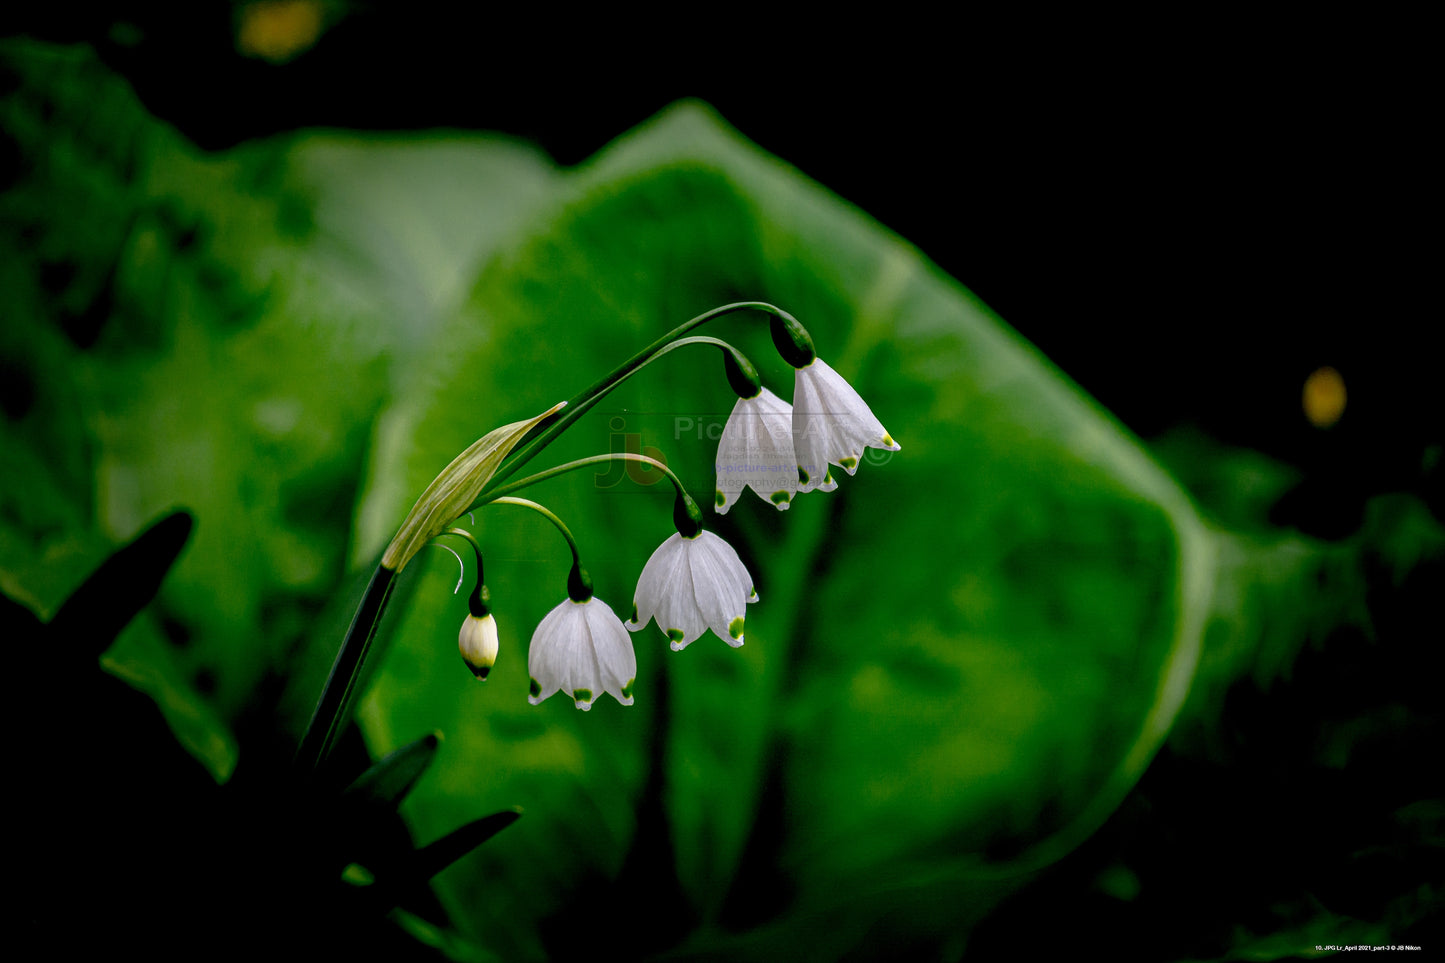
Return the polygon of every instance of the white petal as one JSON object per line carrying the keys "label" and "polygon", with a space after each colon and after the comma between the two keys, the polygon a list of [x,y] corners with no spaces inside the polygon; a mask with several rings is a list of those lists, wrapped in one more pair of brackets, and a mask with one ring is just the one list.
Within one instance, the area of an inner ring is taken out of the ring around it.
{"label": "white petal", "polygon": [[641,630],[656,614],[660,605],[669,592],[668,585],[674,579],[677,568],[684,563],[684,551],[682,535],[675,533],[657,548],[646,563],[639,579],[634,601],[634,613],[628,624],[628,628],[633,631]]}
{"label": "white petal", "polygon": [[698,637],[706,627],[693,610],[691,578],[687,556],[691,542],[675,532],[650,557],[639,579],[635,605],[638,613],[628,624],[630,631],[637,631],[646,626],[649,620],[655,619],[659,628],[671,639],[675,649],[686,645]]}
{"label": "white petal", "polygon": [[[637,671],[635,654],[629,634],[620,620],[606,603],[594,597],[584,605],[586,621],[590,633],[597,669],[598,686],[603,691],[610,693],[623,705],[633,705],[632,687],[635,682]],[[593,698],[600,694],[594,689]]]}
{"label": "white petal", "polygon": [[698,584],[698,558],[714,570],[712,578],[718,583],[720,590],[730,597],[735,597],[744,602],[755,601],[757,597],[752,584],[752,579],[735,550],[722,538],[709,531],[703,531],[693,540],[693,546],[690,554],[693,559],[694,584]]}
{"label": "white petal", "polygon": [[581,603],[565,600],[546,615],[534,633],[530,647],[528,663],[531,686],[529,700],[534,706],[560,690],[570,695],[579,709],[590,709],[592,701],[604,691],[612,693],[624,705],[632,704],[631,686],[636,674],[635,656],[628,636],[620,621],[605,603],[593,598]]}
{"label": "white petal", "polygon": [[689,540],[675,533],[657,549],[644,568],[637,591],[637,616],[626,627],[635,632],[653,619],[670,640],[672,649],[679,651],[710,629],[731,645],[741,646],[746,603],[758,601],[751,577],[735,551],[727,542],[711,532],[704,531]]}
{"label": "white petal", "polygon": [[723,539],[704,531],[695,540],[689,555],[696,604],[702,617],[717,636],[735,647],[742,644],[746,604],[751,593],[751,580],[734,550]]}
{"label": "white petal", "polygon": [[758,496],[781,510],[786,510],[797,491],[796,458],[793,450],[792,407],[765,388],[754,398],[737,400],[720,439],[716,467],[716,511],[725,515],[745,487],[751,487]]}
{"label": "white petal", "polygon": [[680,651],[706,631],[707,623],[697,606],[693,578],[689,558],[691,547],[690,543],[681,555],[673,578],[667,587],[667,595],[663,600],[656,617],[658,626],[668,635],[672,650]]}
{"label": "white petal", "polygon": [[833,486],[826,466],[831,463],[842,467],[850,474],[856,473],[865,446],[894,451],[901,449],[852,387],[821,359],[815,359],[810,365],[796,370],[793,410],[793,439],[800,471],[807,477],[799,491],[817,489],[830,490]]}
{"label": "white petal", "polygon": [[572,666],[577,661],[576,653],[580,651],[579,636],[585,620],[580,604],[567,599],[552,609],[543,619],[534,632],[529,648],[528,667],[531,684],[530,701],[534,706],[560,690],[571,691],[574,686]]}

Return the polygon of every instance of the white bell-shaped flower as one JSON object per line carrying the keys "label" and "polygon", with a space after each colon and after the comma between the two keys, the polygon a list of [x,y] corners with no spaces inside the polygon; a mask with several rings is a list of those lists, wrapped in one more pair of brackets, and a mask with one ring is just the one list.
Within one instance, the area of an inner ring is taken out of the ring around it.
{"label": "white bell-shaped flower", "polygon": [[578,709],[589,710],[594,699],[602,692],[610,693],[623,705],[633,705],[632,687],[636,677],[636,660],[631,639],[622,622],[608,605],[594,596],[584,601],[564,600],[543,618],[531,640],[528,662],[530,681],[529,702],[535,706],[559,690],[572,697]]}
{"label": "white bell-shaped flower", "polygon": [[496,660],[499,648],[497,627],[494,619],[489,613],[480,617],[468,614],[459,632],[459,646],[462,657],[475,676],[480,680],[485,681]]}
{"label": "white bell-shaped flower", "polygon": [[743,645],[746,604],[759,600],[751,578],[735,550],[719,537],[705,530],[690,539],[674,533],[650,556],[639,579],[632,616],[627,628],[636,632],[655,619],[659,628],[669,636],[672,650],[679,651],[710,629],[733,648]]}
{"label": "white bell-shaped flower", "polygon": [[855,390],[824,361],[815,358],[811,363],[796,370],[792,417],[793,441],[798,463],[800,493],[816,489],[827,491],[836,486],[827,468],[829,464],[839,465],[851,475],[855,473],[866,446],[896,452],[901,446],[894,441]]}
{"label": "white bell-shaped flower", "polygon": [[798,464],[793,445],[793,416],[791,406],[763,387],[757,396],[737,400],[722,433],[717,453],[715,511],[724,515],[749,485],[759,497],[773,504],[780,510],[786,510],[798,489]]}

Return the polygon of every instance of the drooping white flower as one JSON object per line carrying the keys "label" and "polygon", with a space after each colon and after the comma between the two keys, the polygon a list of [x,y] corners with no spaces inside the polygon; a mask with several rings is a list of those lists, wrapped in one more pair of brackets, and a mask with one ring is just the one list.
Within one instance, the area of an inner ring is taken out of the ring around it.
{"label": "drooping white flower", "polygon": [[734,549],[719,537],[705,530],[690,539],[674,533],[650,556],[639,579],[632,617],[627,626],[630,631],[640,631],[652,618],[669,637],[673,651],[680,651],[709,629],[734,648],[743,645],[746,604],[759,600],[751,578]]}
{"label": "drooping white flower", "polygon": [[796,370],[792,423],[794,448],[797,456],[801,493],[816,488],[825,492],[835,487],[827,468],[828,464],[839,465],[851,475],[855,473],[865,447],[894,451],[900,450],[900,445],[894,441],[855,390],[822,359],[814,359],[811,363]]}
{"label": "drooping white flower", "polygon": [[589,710],[594,699],[602,692],[610,693],[623,705],[633,705],[632,687],[636,677],[636,660],[630,636],[620,620],[606,603],[593,596],[584,601],[564,600],[543,618],[531,640],[528,662],[530,681],[529,702],[535,706],[559,690],[570,695],[579,709]]}
{"label": "drooping white flower", "polygon": [[459,646],[462,657],[475,676],[484,682],[495,662],[499,647],[497,626],[493,617],[489,613],[480,617],[468,614],[459,632]]}
{"label": "drooping white flower", "polygon": [[715,509],[719,514],[726,514],[745,486],[750,486],[759,497],[773,504],[780,510],[786,510],[798,489],[797,459],[793,447],[792,408],[765,387],[757,396],[737,400],[722,433],[717,453]]}

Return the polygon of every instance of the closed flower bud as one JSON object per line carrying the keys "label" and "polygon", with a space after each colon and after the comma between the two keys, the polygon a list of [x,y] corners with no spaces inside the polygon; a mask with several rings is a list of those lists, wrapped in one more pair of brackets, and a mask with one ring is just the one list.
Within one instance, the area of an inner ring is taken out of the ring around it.
{"label": "closed flower bud", "polygon": [[459,634],[459,647],[462,657],[475,676],[480,680],[485,681],[496,659],[499,647],[496,623],[490,613],[483,616],[467,615]]}

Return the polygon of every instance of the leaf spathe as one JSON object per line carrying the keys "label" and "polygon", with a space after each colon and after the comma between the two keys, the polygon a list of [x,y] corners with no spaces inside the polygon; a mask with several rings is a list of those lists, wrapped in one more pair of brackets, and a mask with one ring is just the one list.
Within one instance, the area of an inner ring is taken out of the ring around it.
{"label": "leaf spathe", "polygon": [[382,566],[399,573],[421,547],[441,532],[450,521],[466,511],[515,445],[531,429],[566,406],[565,400],[533,418],[513,423],[496,429],[481,438],[458,455],[432,482],[414,505],[383,555]]}

